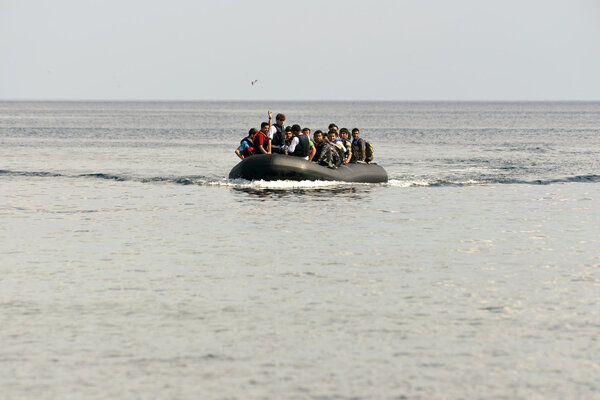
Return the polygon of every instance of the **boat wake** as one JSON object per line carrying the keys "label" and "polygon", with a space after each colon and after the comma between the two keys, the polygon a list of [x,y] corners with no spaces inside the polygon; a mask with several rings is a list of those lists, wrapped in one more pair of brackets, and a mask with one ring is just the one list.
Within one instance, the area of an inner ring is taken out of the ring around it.
{"label": "boat wake", "polygon": [[590,175],[578,175],[563,177],[539,179],[521,179],[499,178],[467,179],[463,180],[443,179],[390,179],[387,185],[397,187],[442,187],[449,186],[453,187],[472,186],[483,186],[509,184],[522,185],[545,185],[571,183],[600,183],[600,175],[588,174]]}
{"label": "boat wake", "polygon": [[294,181],[290,180],[270,181],[250,181],[242,179],[233,179],[210,177],[200,175],[180,176],[164,176],[146,177],[123,174],[101,173],[86,173],[82,174],[52,171],[34,171],[0,170],[0,179],[8,177],[41,178],[56,178],[102,180],[118,182],[160,183],[167,184],[227,187],[243,189],[260,189],[283,190],[306,189],[332,189],[352,187],[399,187],[403,188],[426,187],[450,187],[483,186],[506,184],[543,185],[574,183],[600,183],[600,175],[593,174],[541,179],[512,179],[504,178],[464,179],[460,180],[427,178],[419,179],[398,177],[390,179],[387,183],[364,183],[333,181]]}

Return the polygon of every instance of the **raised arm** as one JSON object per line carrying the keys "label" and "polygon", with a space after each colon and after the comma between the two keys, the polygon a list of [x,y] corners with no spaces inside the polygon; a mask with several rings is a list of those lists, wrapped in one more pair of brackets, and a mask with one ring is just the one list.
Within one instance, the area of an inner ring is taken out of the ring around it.
{"label": "raised arm", "polygon": [[[272,151],[271,146],[271,140],[267,135],[267,147],[266,152],[270,155]],[[267,131],[267,133],[270,129],[272,125],[272,112],[270,111],[268,111],[268,121],[269,125]]]}

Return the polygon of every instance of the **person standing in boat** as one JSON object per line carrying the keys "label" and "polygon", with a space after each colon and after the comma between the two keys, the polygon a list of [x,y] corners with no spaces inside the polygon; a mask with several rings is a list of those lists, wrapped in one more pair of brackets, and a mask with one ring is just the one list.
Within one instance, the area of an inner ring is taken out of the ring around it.
{"label": "person standing in boat", "polygon": [[283,123],[284,123],[286,118],[284,114],[280,113],[276,115],[276,119],[275,123],[270,128],[268,132],[268,137],[271,141],[271,145],[272,153],[278,153],[283,154],[285,153],[284,146],[285,135]]}
{"label": "person standing in boat", "polygon": [[254,137],[253,148],[254,146],[254,154],[271,154],[271,142],[268,138],[267,133],[271,127],[272,113],[270,110],[268,113],[269,117],[269,121],[261,123],[261,130],[256,133]]}
{"label": "person standing in boat", "polygon": [[301,157],[307,160],[309,159],[310,149],[310,145],[308,136],[303,133],[299,125],[296,124],[292,126],[292,130],[293,138],[288,148],[288,155],[294,156]]}
{"label": "person standing in boat", "polygon": [[358,128],[354,128],[352,131],[352,138],[353,136],[352,145],[352,157],[350,162],[354,163],[359,162],[365,162],[366,152],[366,145],[364,140],[360,136],[360,132]]}

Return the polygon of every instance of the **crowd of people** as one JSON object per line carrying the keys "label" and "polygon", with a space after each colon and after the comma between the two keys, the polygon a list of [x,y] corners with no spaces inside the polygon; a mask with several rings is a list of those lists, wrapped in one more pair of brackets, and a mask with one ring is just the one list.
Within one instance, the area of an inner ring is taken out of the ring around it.
{"label": "crowd of people", "polygon": [[276,114],[274,125],[272,121],[272,112],[268,111],[268,122],[262,122],[260,131],[252,128],[235,151],[236,155],[241,159],[257,154],[270,154],[274,153],[300,157],[315,163],[331,168],[336,168],[343,164],[354,163],[370,163],[374,157],[371,144],[362,139],[358,127],[351,130],[352,139],[350,139],[350,131],[345,128],[339,129],[335,123],[330,124],[326,133],[320,130],[316,130],[311,138],[311,129],[303,128],[296,124],[284,128],[285,114]]}

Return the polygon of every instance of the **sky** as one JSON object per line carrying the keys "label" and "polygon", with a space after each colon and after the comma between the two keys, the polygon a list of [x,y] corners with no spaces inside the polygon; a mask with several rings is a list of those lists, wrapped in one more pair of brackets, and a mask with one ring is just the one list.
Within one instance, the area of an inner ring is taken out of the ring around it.
{"label": "sky", "polygon": [[600,100],[600,0],[370,0],[237,1],[233,0],[0,0],[0,99],[9,100],[385,100],[413,101],[446,100]]}

